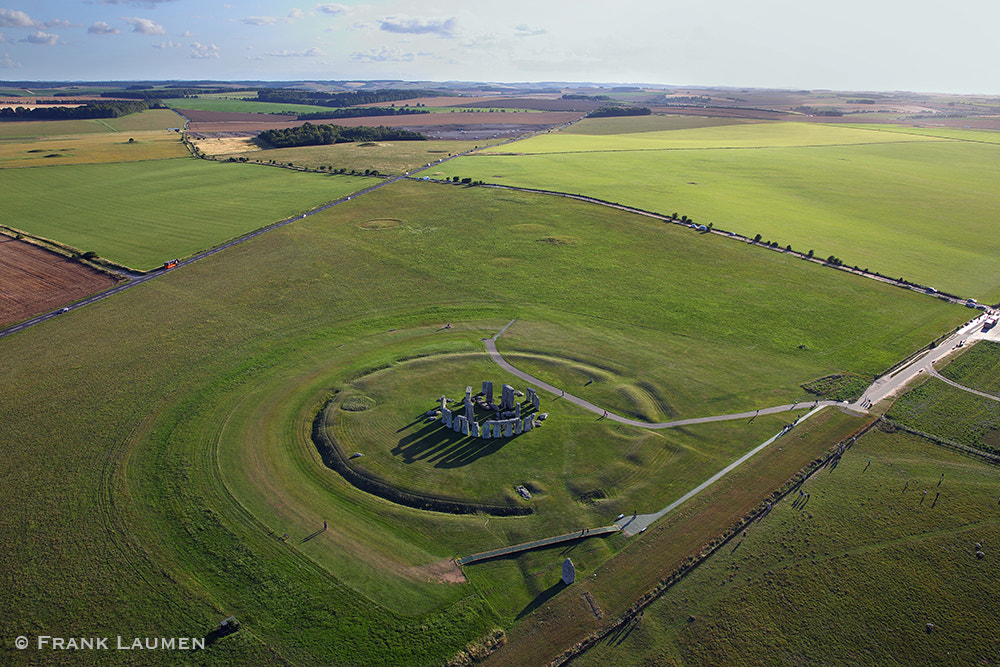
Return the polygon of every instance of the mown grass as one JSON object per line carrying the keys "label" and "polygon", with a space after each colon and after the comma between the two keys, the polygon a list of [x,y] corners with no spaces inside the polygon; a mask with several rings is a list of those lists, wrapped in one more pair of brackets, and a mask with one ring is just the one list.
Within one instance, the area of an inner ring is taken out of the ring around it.
{"label": "mown grass", "polygon": [[187,148],[183,145],[179,134],[165,131],[138,131],[127,134],[114,133],[53,136],[45,139],[0,141],[0,168],[43,167],[60,165],[106,163],[123,163],[184,157],[189,155]]}
{"label": "mown grass", "polygon": [[987,340],[981,340],[950,361],[947,365],[939,371],[942,375],[958,383],[976,390],[996,395],[1000,394],[1000,343]]}
{"label": "mown grass", "polygon": [[[799,383],[841,368],[861,374],[876,372],[967,316],[960,307],[651,220],[555,198],[402,181],[2,341],[6,381],[0,384],[0,435],[8,444],[0,517],[8,542],[0,557],[10,582],[0,593],[0,626],[8,636],[64,633],[68,636],[203,636],[232,613],[244,628],[196,657],[207,664],[251,664],[283,661],[316,664],[437,664],[494,625],[511,626],[549,585],[545,579],[564,556],[552,550],[486,565],[455,586],[427,582],[427,565],[456,555],[522,541],[614,517],[616,506],[573,501],[573,485],[604,485],[623,503],[657,475],[679,480],[646,501],[659,503],[780,427],[780,418],[686,430],[636,441],[640,432],[593,426],[592,415],[555,414],[580,430],[537,444],[551,449],[547,507],[525,522],[419,513],[357,492],[320,465],[308,437],[312,418],[330,392],[415,354],[468,353],[512,319],[518,320],[499,341],[504,352],[574,360],[549,367],[551,376],[572,378],[580,361],[617,367],[626,386],[642,378],[680,414],[697,413],[706,397],[712,411],[799,395]],[[713,508],[716,523],[699,522],[698,537],[729,523],[734,506],[755,505],[797,459],[782,459],[780,445],[759,484],[726,485],[741,501]],[[620,537],[586,541],[573,552],[583,572],[593,572],[624,546]],[[165,160],[208,178],[213,169],[236,180],[265,168]],[[613,438],[625,460],[610,470],[592,461],[589,450],[600,440]],[[2,650],[5,661],[34,662],[39,654],[16,652],[8,642]],[[635,401],[607,382],[599,390],[627,408]],[[634,583],[601,592],[621,608]],[[128,655],[83,654],[90,664],[128,661]],[[176,654],[144,655],[152,663],[173,664]],[[538,242],[554,236],[579,238],[575,245]],[[630,559],[653,582],[660,573]],[[795,456],[811,459],[822,440]]]}
{"label": "mown grass", "polygon": [[[93,251],[112,262],[142,270],[154,269],[168,259],[191,255],[263,226],[303,212],[363,187],[368,179],[305,173],[261,166],[206,162],[190,158],[138,162],[57,166],[34,169],[9,169],[0,171],[0,185],[6,193],[5,205],[11,226],[30,234],[55,240],[83,251]],[[126,151],[133,147],[127,144],[115,146],[115,150]]]}
{"label": "mown grass", "polygon": [[1000,248],[991,230],[1000,182],[995,168],[996,145],[865,129],[794,123],[760,123],[673,131],[637,132],[631,123],[625,135],[550,134],[502,147],[493,155],[476,154],[448,164],[455,174],[487,182],[585,194],[666,214],[680,212],[701,223],[774,242],[824,258],[833,255],[848,264],[990,302],[1000,298],[1000,281],[990,267]]}
{"label": "mown grass", "polygon": [[[383,174],[398,174],[422,167],[437,160],[470,150],[479,143],[468,141],[444,141],[430,140],[403,142],[360,142],[298,148],[255,150],[231,154],[234,156],[264,163],[272,161],[283,164],[289,163],[311,169],[325,168],[363,171],[371,168]],[[426,175],[439,175],[445,172],[436,170],[428,170]],[[222,159],[230,154],[221,154]]]}
{"label": "mown grass", "polygon": [[97,134],[112,132],[133,132],[163,130],[181,127],[184,121],[174,111],[151,109],[139,113],[112,119],[101,119],[46,121],[12,121],[0,122],[0,139],[38,139],[64,135]]}
{"label": "mown grass", "polygon": [[[995,507],[1000,485],[993,468],[910,435],[872,432],[849,449],[836,468],[822,471],[801,488],[810,495],[804,505],[795,492],[749,530],[746,538],[737,537],[646,609],[639,625],[623,627],[578,660],[582,665],[616,664],[987,664],[996,658],[997,602],[991,590],[1000,524]],[[983,546],[984,558],[976,559],[977,543]]]}
{"label": "mown grass", "polygon": [[1000,403],[948,385],[935,378],[930,378],[922,385],[909,392],[894,403],[887,416],[891,419],[911,428],[951,441],[986,451],[1000,452]]}

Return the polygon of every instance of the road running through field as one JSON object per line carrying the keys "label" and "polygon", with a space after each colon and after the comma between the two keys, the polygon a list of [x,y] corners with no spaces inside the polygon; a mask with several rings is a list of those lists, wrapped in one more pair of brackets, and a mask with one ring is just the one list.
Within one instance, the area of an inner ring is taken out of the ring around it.
{"label": "road running through field", "polygon": [[741,419],[750,419],[760,415],[775,414],[805,409],[813,409],[832,406],[849,407],[847,403],[843,402],[814,400],[764,408],[757,410],[721,415],[675,420],[669,422],[653,423],[636,420],[615,414],[586,400],[559,389],[531,375],[516,368],[504,359],[496,347],[496,339],[506,331],[516,320],[512,320],[494,337],[484,340],[487,351],[492,360],[509,373],[579,407],[598,414],[601,418],[636,427],[654,429],[665,429],[689,425]]}

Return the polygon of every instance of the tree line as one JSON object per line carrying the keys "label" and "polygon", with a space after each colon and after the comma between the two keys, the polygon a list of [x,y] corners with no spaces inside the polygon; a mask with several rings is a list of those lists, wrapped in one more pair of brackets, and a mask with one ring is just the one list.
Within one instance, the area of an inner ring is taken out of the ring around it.
{"label": "tree line", "polygon": [[301,126],[281,129],[266,130],[257,135],[260,139],[277,148],[332,144],[360,141],[401,141],[426,140],[425,136],[417,132],[401,129],[381,126],[377,127],[346,127],[326,124],[316,125],[307,122]]}
{"label": "tree line", "polygon": [[298,120],[332,119],[362,117],[425,114],[431,113],[429,111],[412,107],[357,107],[353,108],[339,108],[328,111],[300,114],[296,115]]}
{"label": "tree line", "polygon": [[373,91],[358,91],[335,93],[286,89],[262,89],[257,91],[257,101],[291,104],[303,104],[334,107],[344,107],[368,104],[400,101],[420,97],[441,96],[446,94],[439,91],[386,89]]}
{"label": "tree line", "polygon": [[617,106],[613,107],[605,107],[596,110],[590,113],[588,117],[595,118],[629,116],[638,116],[649,115],[653,112],[648,107],[624,107]]}
{"label": "tree line", "polygon": [[63,120],[105,118],[114,118],[139,112],[151,108],[162,108],[162,104],[157,101],[148,100],[91,102],[79,107],[48,106],[31,109],[26,107],[6,108],[0,109],[0,120]]}

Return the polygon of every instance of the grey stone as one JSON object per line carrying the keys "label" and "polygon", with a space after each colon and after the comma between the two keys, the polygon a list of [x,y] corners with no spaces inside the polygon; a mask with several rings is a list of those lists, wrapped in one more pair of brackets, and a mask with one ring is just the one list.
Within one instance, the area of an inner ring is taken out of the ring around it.
{"label": "grey stone", "polygon": [[570,558],[565,558],[562,568],[562,578],[563,583],[568,585],[574,583],[576,574],[575,572],[575,568]]}
{"label": "grey stone", "polygon": [[503,435],[506,437],[511,437],[513,434],[513,420],[505,420],[504,425],[504,431]]}
{"label": "grey stone", "polygon": [[452,425],[453,419],[451,410],[447,408],[443,408],[442,413],[442,420],[445,426],[451,429]]}

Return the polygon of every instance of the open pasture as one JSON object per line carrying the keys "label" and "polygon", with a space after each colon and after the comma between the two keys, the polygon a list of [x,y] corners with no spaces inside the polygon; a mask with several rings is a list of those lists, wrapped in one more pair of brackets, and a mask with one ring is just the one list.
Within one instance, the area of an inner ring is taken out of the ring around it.
{"label": "open pasture", "polygon": [[[290,163],[312,169],[323,167],[363,171],[367,169],[374,169],[383,174],[398,174],[418,168],[443,158],[472,149],[478,143],[473,141],[435,141],[357,142],[318,146],[263,150],[250,138],[236,139],[209,138],[196,141],[199,148],[209,154],[217,155],[222,158],[232,156],[266,163],[272,161],[284,164]],[[242,142],[241,151],[232,151],[233,142]]]}
{"label": "open pasture", "polygon": [[[2,342],[6,381],[0,385],[0,434],[12,447],[0,518],[11,538],[0,556],[13,584],[0,591],[0,626],[39,635],[56,626],[73,636],[139,632],[153,636],[203,636],[231,613],[245,626],[198,657],[208,664],[258,663],[269,658],[311,663],[436,665],[493,626],[509,627],[544,601],[548,574],[563,555],[553,550],[470,568],[466,583],[441,564],[447,558],[613,520],[619,503],[638,502],[645,478],[676,472],[677,487],[657,490],[657,503],[781,428],[780,416],[656,435],[605,424],[571,408],[553,407],[553,423],[529,435],[557,432],[541,462],[566,471],[546,470],[538,512],[525,520],[443,515],[404,508],[357,491],[322,465],[310,436],[314,415],[334,391],[387,392],[384,432],[394,432],[389,423],[423,405],[423,385],[405,372],[416,356],[481,354],[481,340],[518,318],[499,342],[504,353],[546,368],[551,379],[573,381],[603,358],[603,373],[579,394],[631,410],[663,409],[660,402],[617,388],[646,381],[646,397],[662,396],[680,416],[729,408],[801,395],[799,384],[837,369],[873,374],[967,316],[962,308],[623,212],[537,195],[401,182],[290,225]],[[765,483],[724,485],[741,500],[715,509],[715,523],[697,522],[689,549],[769,494],[771,484],[829,445],[821,437],[791,459],[772,447]],[[304,175],[249,166],[161,160],[160,167],[177,162],[204,181],[221,172],[232,182],[260,171],[297,178]],[[625,545],[617,537],[585,541],[572,552],[583,574],[593,572]],[[506,458],[541,445],[524,440],[480,459],[482,469],[466,493],[484,494],[487,467],[515,469]],[[423,369],[462,390],[489,368]],[[610,570],[599,578],[609,611],[622,608],[635,586],[614,586]],[[404,397],[369,379],[382,372],[401,387]],[[590,485],[607,487],[609,499],[581,500]],[[669,360],[710,360],[697,371]],[[558,430],[576,422],[580,430],[561,442]],[[606,438],[602,458],[592,462],[588,451]],[[428,401],[454,390],[433,386]],[[699,386],[697,396],[676,390],[686,384]],[[643,583],[660,577],[657,560]],[[409,467],[413,483],[423,483],[417,467]],[[8,643],[4,658],[21,658]]]}
{"label": "open pasture", "polygon": [[818,124],[783,123],[734,125],[699,129],[592,136],[554,133],[495,149],[496,153],[464,157],[448,165],[456,174],[487,182],[589,195],[666,214],[679,212],[703,224],[772,242],[824,258],[834,255],[845,263],[988,302],[1000,300],[1000,279],[991,267],[1000,251],[1000,237],[992,233],[1000,178],[995,166],[1000,148],[991,144]]}
{"label": "open pasture", "polygon": [[184,120],[172,111],[163,109],[150,109],[142,112],[117,118],[97,119],[37,121],[8,121],[0,122],[0,140],[17,139],[25,140],[34,139],[47,139],[65,135],[93,134],[137,132],[163,130],[181,127]]}
{"label": "open pasture", "polygon": [[706,562],[647,607],[639,624],[622,627],[576,661],[581,665],[724,664],[989,664],[995,660],[999,605],[992,589],[1000,537],[999,482],[994,468],[911,435],[874,430],[856,442],[835,466],[823,469],[801,487],[808,499],[793,491],[772,512],[724,545]]}
{"label": "open pasture", "polygon": [[0,169],[27,167],[42,167],[60,165],[106,163],[123,163],[184,157],[189,154],[178,133],[163,131],[138,131],[125,134],[121,132],[96,134],[60,135],[27,141],[21,140],[0,140]]}
{"label": "open pasture", "polygon": [[83,251],[93,251],[109,261],[140,270],[152,270],[171,258],[191,255],[263,226],[302,213],[364,186],[366,179],[344,176],[330,176],[257,166],[207,162],[188,158],[139,162],[56,166],[39,169],[0,169],[0,186],[6,194],[5,209],[11,227],[32,235],[55,240]]}

